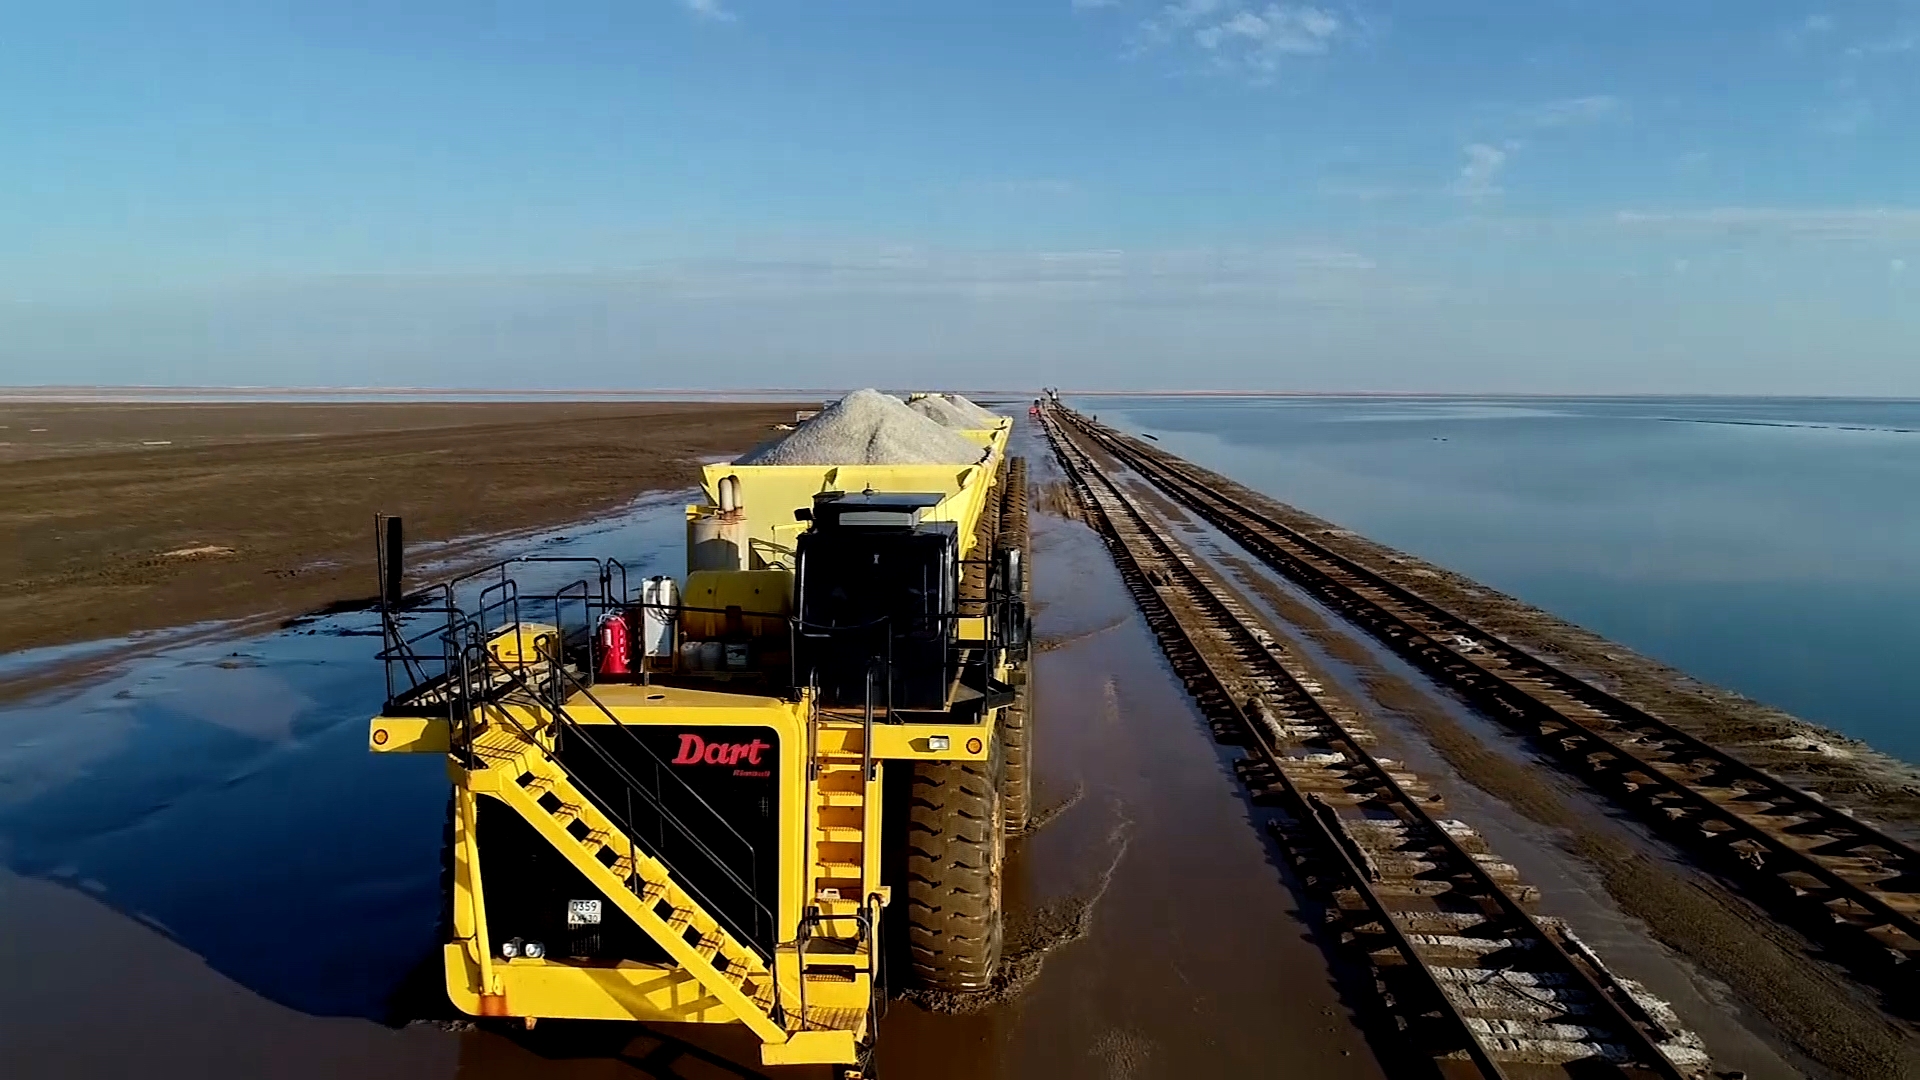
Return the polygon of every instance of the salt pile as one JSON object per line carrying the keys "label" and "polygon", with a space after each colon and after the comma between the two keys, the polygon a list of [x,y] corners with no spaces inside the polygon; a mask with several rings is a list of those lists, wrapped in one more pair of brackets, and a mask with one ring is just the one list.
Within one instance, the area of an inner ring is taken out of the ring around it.
{"label": "salt pile", "polygon": [[982,458],[984,449],[891,396],[870,388],[853,392],[829,406],[779,442],[757,448],[737,460],[739,464],[760,465],[905,464],[970,464]]}
{"label": "salt pile", "polygon": [[955,394],[928,394],[908,402],[908,407],[948,428],[963,429],[979,429],[995,427],[1001,418],[975,404],[963,396]]}
{"label": "salt pile", "polygon": [[995,426],[1006,418],[979,405],[962,395],[949,393],[940,395],[950,402],[963,413],[972,416],[984,426],[990,427]]}

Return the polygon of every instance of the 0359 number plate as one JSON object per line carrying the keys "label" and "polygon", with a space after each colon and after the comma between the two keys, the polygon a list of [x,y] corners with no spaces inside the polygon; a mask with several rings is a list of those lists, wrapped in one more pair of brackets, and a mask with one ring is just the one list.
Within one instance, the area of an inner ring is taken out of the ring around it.
{"label": "0359 number plate", "polygon": [[569,927],[574,927],[600,924],[602,919],[602,901],[598,899],[570,900],[568,904],[567,920]]}

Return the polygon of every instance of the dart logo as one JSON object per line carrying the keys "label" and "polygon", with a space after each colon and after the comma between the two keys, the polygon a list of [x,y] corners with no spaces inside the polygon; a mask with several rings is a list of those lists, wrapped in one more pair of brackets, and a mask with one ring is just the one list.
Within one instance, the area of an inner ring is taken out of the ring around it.
{"label": "dart logo", "polygon": [[771,744],[757,738],[749,743],[727,743],[716,741],[709,742],[698,734],[684,733],[680,735],[679,751],[671,763],[675,765],[708,764],[715,765],[762,765],[762,753],[773,748]]}

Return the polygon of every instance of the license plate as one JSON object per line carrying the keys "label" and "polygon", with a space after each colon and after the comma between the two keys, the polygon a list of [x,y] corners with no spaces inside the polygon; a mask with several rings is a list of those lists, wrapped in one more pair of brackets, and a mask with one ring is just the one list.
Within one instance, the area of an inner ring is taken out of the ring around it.
{"label": "license plate", "polygon": [[588,900],[569,900],[567,918],[570,927],[601,924],[602,916],[602,901],[598,899]]}

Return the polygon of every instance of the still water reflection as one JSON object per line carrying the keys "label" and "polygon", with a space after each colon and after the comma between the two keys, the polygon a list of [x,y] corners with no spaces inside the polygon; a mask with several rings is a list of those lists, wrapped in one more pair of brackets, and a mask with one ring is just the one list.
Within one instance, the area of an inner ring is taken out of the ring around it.
{"label": "still water reflection", "polygon": [[1151,432],[1169,449],[1285,501],[1490,584],[1673,665],[1920,762],[1920,717],[1903,679],[1920,644],[1920,402],[1834,399],[1088,398],[1073,403],[1129,430]]}

